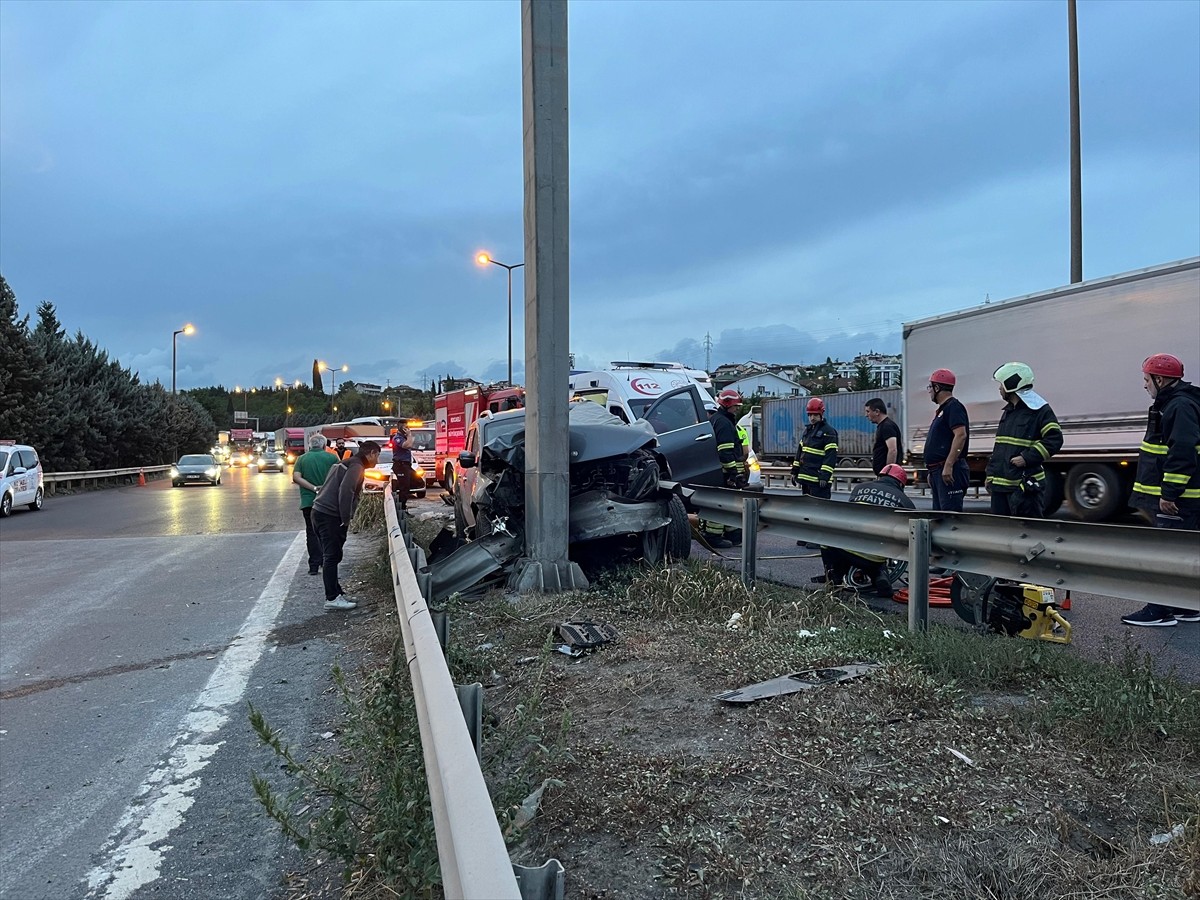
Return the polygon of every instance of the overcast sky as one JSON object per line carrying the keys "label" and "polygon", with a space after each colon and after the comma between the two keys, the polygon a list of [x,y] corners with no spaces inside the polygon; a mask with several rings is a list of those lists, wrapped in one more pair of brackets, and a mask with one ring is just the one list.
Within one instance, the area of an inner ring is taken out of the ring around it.
{"label": "overcast sky", "polygon": [[[50,299],[68,331],[81,330],[147,381],[171,382],[171,331],[191,321],[198,332],[179,339],[179,387],[309,381],[313,358],[349,365],[352,380],[415,384],[448,374],[502,379],[507,368],[505,271],[472,262],[481,248],[510,264],[524,256],[519,2],[3,2],[0,6],[0,267],[25,314]],[[1070,276],[1067,12],[1066,2],[858,2],[574,0],[569,13],[571,208],[571,349],[582,367],[628,358],[676,359],[703,367],[711,335],[711,366],[733,361],[810,362],[871,350],[899,352],[901,322],[1066,284]],[[1200,2],[1079,2],[1085,279],[1200,255]],[[519,381],[524,368],[522,275],[514,272],[514,367]]]}

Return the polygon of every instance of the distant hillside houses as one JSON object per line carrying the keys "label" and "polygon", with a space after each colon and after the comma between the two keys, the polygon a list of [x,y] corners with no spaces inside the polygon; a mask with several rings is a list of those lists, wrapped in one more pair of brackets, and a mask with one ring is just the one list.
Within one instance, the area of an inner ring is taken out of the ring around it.
{"label": "distant hillside houses", "polygon": [[752,374],[731,382],[724,387],[736,389],[743,397],[751,396],[777,398],[783,398],[809,395],[810,391],[803,386],[782,375],[771,372]]}
{"label": "distant hillside houses", "polygon": [[889,355],[871,353],[857,356],[853,361],[837,363],[834,375],[854,381],[858,376],[859,370],[865,364],[868,369],[872,387],[888,387],[899,385],[901,377],[901,359],[899,355]]}
{"label": "distant hillside houses", "polygon": [[869,383],[868,388],[897,386],[900,382],[901,374],[900,355],[879,354],[872,351],[845,362],[828,360],[824,363],[808,366],[796,364],[769,364],[754,360],[720,365],[712,374],[714,390],[733,387],[745,396],[781,397],[802,396],[856,389],[860,376],[860,370],[865,364]]}

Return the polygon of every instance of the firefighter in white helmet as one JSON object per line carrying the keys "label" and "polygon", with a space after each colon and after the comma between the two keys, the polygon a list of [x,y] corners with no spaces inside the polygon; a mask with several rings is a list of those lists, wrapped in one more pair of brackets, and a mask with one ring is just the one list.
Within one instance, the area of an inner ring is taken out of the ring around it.
{"label": "firefighter in white helmet", "polygon": [[1034,391],[1034,373],[1026,363],[1010,362],[996,368],[993,377],[1006,404],[998,424],[993,452],[987,465],[985,483],[990,491],[992,514],[1042,519],[1044,510],[1045,462],[1061,449],[1063,442],[1062,430],[1051,407],[1041,395]]}

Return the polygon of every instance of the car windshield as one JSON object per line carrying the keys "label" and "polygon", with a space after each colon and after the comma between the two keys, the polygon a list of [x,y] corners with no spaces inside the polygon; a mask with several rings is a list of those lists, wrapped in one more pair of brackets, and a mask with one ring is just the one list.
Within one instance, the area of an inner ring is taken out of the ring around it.
{"label": "car windshield", "polygon": [[187,455],[180,458],[179,465],[186,466],[198,466],[211,465],[215,463],[213,457],[206,455]]}
{"label": "car windshield", "polygon": [[390,465],[393,460],[393,452],[389,449],[380,449],[376,466]]}
{"label": "car windshield", "polygon": [[412,449],[423,451],[435,450],[435,433],[431,430],[420,430],[411,433],[412,443]]}
{"label": "car windshield", "polygon": [[499,437],[508,436],[524,429],[525,425],[525,416],[506,417],[502,419],[481,423],[480,438],[480,446],[484,446]]}

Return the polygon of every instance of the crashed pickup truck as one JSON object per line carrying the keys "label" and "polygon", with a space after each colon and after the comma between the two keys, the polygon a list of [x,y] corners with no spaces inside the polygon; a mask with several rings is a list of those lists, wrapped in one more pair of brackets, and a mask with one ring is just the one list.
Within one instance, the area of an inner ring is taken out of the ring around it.
{"label": "crashed pickup truck", "polygon": [[[623,537],[635,543],[640,555],[653,564],[666,558],[683,559],[690,555],[691,532],[682,498],[660,480],[666,467],[653,428],[641,420],[628,425],[593,402],[574,402],[569,409],[569,501],[568,534],[570,544]],[[524,528],[525,409],[482,415],[467,434],[466,449],[459,454],[459,475],[455,495],[455,529],[457,538],[476,540],[498,532],[515,535]]]}

